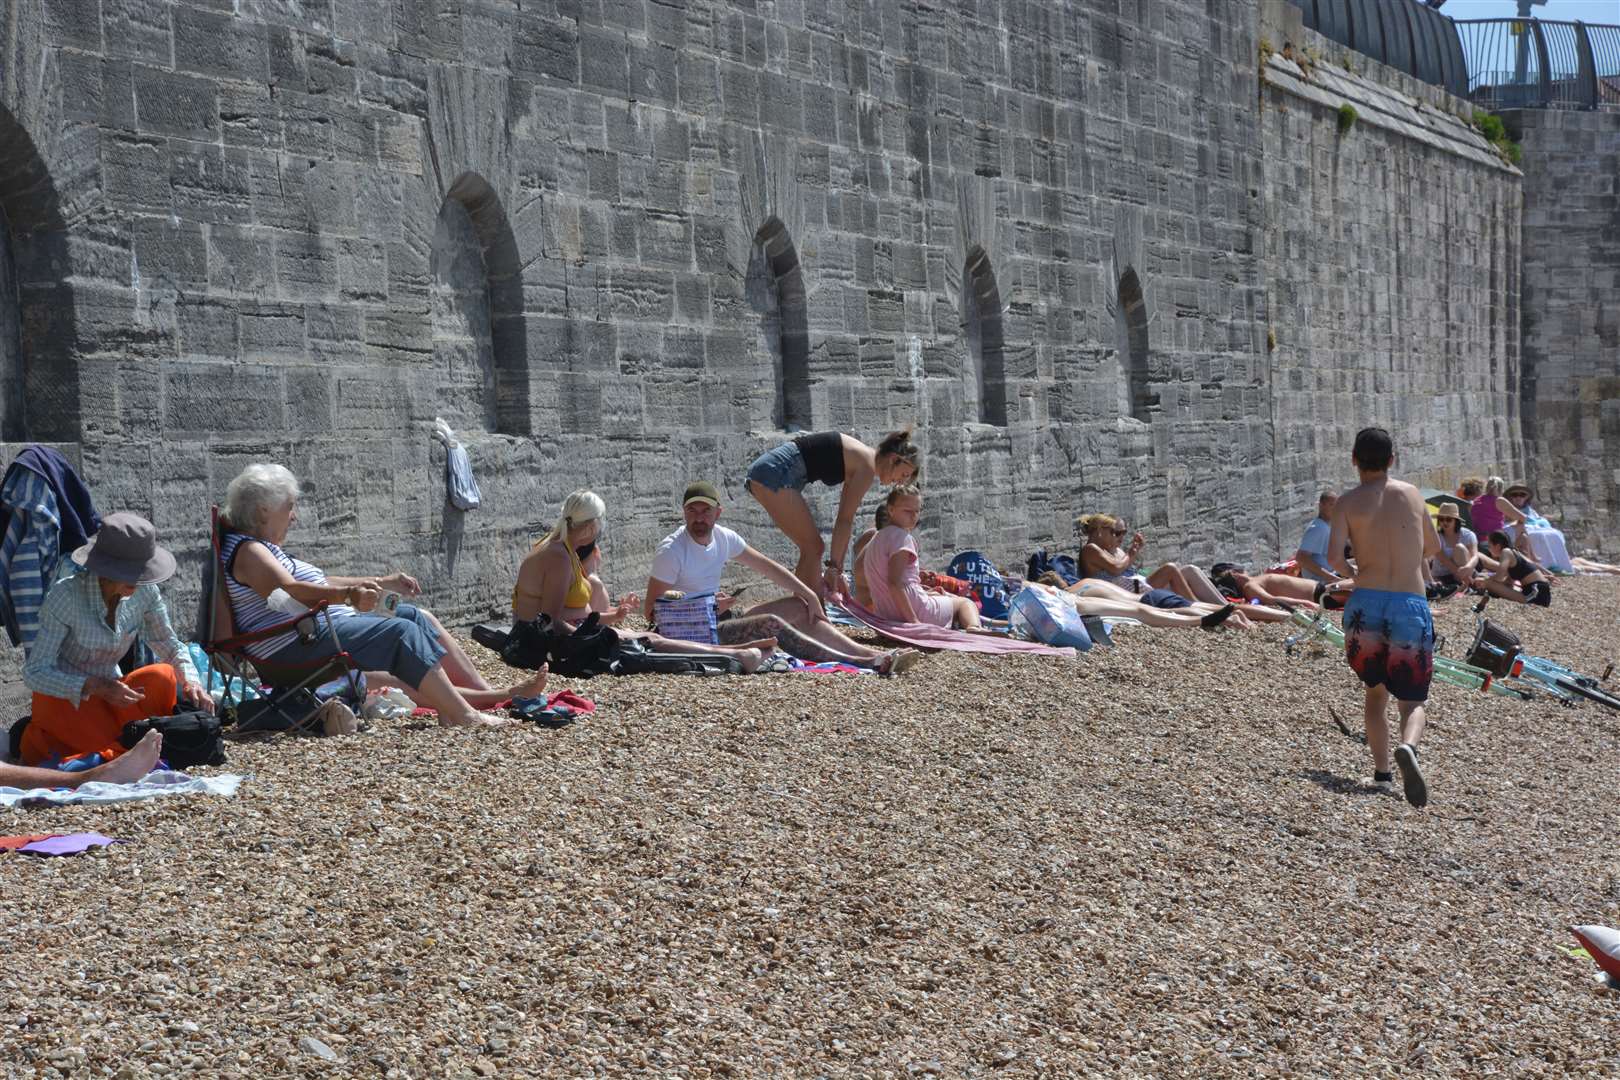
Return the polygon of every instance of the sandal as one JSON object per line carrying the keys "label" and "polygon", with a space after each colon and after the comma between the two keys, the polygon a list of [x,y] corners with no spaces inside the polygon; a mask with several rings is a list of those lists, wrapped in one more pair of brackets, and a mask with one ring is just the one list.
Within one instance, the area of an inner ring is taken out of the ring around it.
{"label": "sandal", "polygon": [[886,654],[885,662],[880,670],[881,675],[892,677],[902,674],[914,666],[923,658],[924,654],[919,650],[908,648],[897,648]]}
{"label": "sandal", "polygon": [[548,706],[546,697],[514,697],[507,708],[510,714],[520,719],[535,723],[539,726],[555,730],[571,725],[578,716],[575,710],[566,705]]}

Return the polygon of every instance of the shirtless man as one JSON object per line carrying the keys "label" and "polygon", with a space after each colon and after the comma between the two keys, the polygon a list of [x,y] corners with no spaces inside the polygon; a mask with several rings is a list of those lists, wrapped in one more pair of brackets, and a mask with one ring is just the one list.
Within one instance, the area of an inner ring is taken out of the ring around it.
{"label": "shirtless man", "polygon": [[1328,582],[1314,582],[1310,579],[1278,573],[1247,574],[1230,563],[1218,564],[1212,568],[1211,580],[1226,593],[1274,607],[1288,609],[1299,608],[1309,611],[1317,610],[1325,597],[1331,595],[1339,599],[1331,607],[1342,607],[1342,602],[1355,585],[1354,580],[1344,579]]}
{"label": "shirtless man", "polygon": [[1347,662],[1365,684],[1364,722],[1367,742],[1375,763],[1375,783],[1385,786],[1394,783],[1385,713],[1389,697],[1395,697],[1402,727],[1393,762],[1400,769],[1406,800],[1415,807],[1427,805],[1428,791],[1415,751],[1425,726],[1425,706],[1433,671],[1434,630],[1423,578],[1423,562],[1440,551],[1439,539],[1418,488],[1388,476],[1395,455],[1390,434],[1379,427],[1359,431],[1351,454],[1362,483],[1339,499],[1333,513],[1329,555],[1335,569],[1345,576],[1352,575],[1343,550],[1348,539],[1357,555],[1356,587],[1343,612]]}

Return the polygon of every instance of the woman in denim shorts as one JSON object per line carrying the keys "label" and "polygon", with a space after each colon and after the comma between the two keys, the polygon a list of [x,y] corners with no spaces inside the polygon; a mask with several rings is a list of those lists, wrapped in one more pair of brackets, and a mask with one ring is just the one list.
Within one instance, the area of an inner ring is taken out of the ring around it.
{"label": "woman in denim shorts", "polygon": [[[795,575],[820,596],[848,592],[842,566],[851,540],[854,517],[865,494],[876,480],[890,486],[916,481],[919,452],[908,429],[887,435],[875,449],[848,434],[825,432],[801,436],[758,456],[747,471],[747,490],[766,510],[772,520],[800,550]],[[829,552],[802,491],[814,481],[842,489]]]}

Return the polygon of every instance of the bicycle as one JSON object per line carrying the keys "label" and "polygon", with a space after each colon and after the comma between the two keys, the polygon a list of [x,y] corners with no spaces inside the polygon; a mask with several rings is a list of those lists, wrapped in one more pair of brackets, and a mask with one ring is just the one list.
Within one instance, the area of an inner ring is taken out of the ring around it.
{"label": "bicycle", "polygon": [[[1469,664],[1489,672],[1498,680],[1529,680],[1567,706],[1574,706],[1577,696],[1620,712],[1620,699],[1604,691],[1601,679],[1579,673],[1545,658],[1524,654],[1519,637],[1483,616],[1483,612],[1491,597],[1486,595],[1472,608],[1476,616],[1476,636],[1466,659]],[[1606,678],[1614,670],[1612,662],[1602,678]]]}

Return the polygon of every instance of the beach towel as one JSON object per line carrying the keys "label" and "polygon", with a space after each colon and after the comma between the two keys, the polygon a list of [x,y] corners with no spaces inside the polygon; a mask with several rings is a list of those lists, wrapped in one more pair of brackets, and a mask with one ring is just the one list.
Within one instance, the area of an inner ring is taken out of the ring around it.
{"label": "beach towel", "polygon": [[179,772],[153,771],[140,781],[126,784],[90,782],[73,789],[23,789],[0,786],[0,806],[24,808],[43,805],[102,804],[142,800],[165,796],[188,794],[209,794],[229,797],[234,795],[245,777],[237,774],[221,774],[205,777],[194,777]]}
{"label": "beach towel", "polygon": [[[126,842],[111,838],[96,832],[64,834],[48,834],[31,837],[0,837],[0,850],[12,850],[22,854],[31,854],[45,856],[61,856],[81,854],[92,847],[97,847]],[[25,841],[19,844],[8,843],[8,841]]]}
{"label": "beach towel", "polygon": [[970,634],[957,630],[916,623],[898,623],[883,619],[862,606],[852,598],[845,596],[837,600],[843,609],[870,629],[901,643],[931,649],[992,654],[1022,653],[1073,658],[1077,655],[1073,648],[1048,646],[999,635]]}

